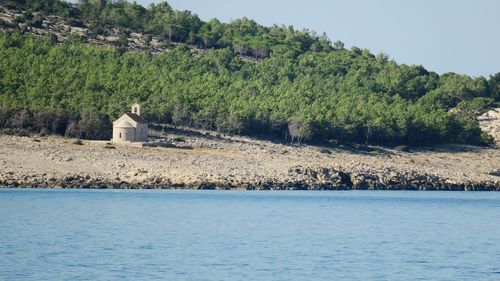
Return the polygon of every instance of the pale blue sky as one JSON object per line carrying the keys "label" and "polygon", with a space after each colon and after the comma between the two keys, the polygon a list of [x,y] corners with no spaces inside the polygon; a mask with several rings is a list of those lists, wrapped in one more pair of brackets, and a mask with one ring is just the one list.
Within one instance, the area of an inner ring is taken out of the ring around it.
{"label": "pale blue sky", "polygon": [[[375,54],[383,51],[399,63],[414,64],[421,64],[428,69],[439,73],[454,72],[477,76],[481,75],[486,76],[500,72],[500,0],[415,0],[411,1],[397,0],[310,0],[304,1],[288,0],[171,0],[167,1],[177,10],[189,10],[199,15],[201,19],[208,20],[215,17],[224,22],[228,22],[232,19],[245,16],[265,25],[278,24],[292,25],[298,29],[307,28],[320,34],[324,31],[332,41],[341,40],[349,47],[353,45],[371,50]],[[140,0],[137,2],[146,6],[152,2],[163,2],[156,0]]]}

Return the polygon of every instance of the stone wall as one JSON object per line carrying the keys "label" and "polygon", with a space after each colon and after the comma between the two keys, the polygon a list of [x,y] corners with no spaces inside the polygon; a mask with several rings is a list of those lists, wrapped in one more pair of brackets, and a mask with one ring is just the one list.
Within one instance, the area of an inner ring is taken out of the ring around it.
{"label": "stone wall", "polygon": [[145,142],[148,141],[148,124],[138,124],[137,128],[136,129],[136,136],[135,141]]}
{"label": "stone wall", "polygon": [[125,142],[130,142],[135,141],[135,128],[127,127],[114,127],[113,130],[113,141],[114,143]]}

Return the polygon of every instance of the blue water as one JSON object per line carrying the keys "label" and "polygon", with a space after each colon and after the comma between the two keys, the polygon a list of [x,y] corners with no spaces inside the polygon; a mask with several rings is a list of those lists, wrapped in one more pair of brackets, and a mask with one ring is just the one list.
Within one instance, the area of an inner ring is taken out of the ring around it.
{"label": "blue water", "polygon": [[332,192],[170,191],[58,190],[22,190],[2,189],[0,193],[0,280],[339,280],[500,280],[500,193],[361,191]]}

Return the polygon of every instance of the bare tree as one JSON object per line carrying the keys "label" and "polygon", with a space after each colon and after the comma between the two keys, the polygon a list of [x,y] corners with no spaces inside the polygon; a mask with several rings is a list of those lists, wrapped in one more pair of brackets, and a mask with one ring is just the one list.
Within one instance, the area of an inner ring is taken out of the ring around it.
{"label": "bare tree", "polygon": [[19,111],[10,118],[10,125],[14,128],[21,128],[21,129],[26,127],[29,126],[30,122],[30,115],[28,111],[29,110],[23,109]]}
{"label": "bare tree", "polygon": [[81,117],[80,122],[79,120],[78,125],[79,137],[87,139],[110,139],[112,130],[111,123],[108,116],[102,115],[90,111],[88,112],[84,112]]}
{"label": "bare tree", "polygon": [[37,128],[39,132],[47,132],[52,128],[54,123],[57,118],[57,117],[54,112],[53,112],[48,109],[40,109],[39,111],[35,113],[35,118],[34,116],[35,121],[34,124],[36,128]]}
{"label": "bare tree", "polygon": [[0,128],[5,128],[8,124],[9,119],[10,115],[10,111],[8,107],[4,104],[5,105],[0,106]]}
{"label": "bare tree", "polygon": [[312,128],[309,122],[307,122],[299,120],[292,120],[288,125],[288,130],[290,135],[292,139],[292,143],[293,145],[295,138],[297,141],[299,145],[303,140],[307,140],[311,138],[312,136]]}
{"label": "bare tree", "polygon": [[68,123],[65,133],[65,137],[76,138],[81,138],[81,133],[77,122],[73,121],[69,122],[71,123]]}
{"label": "bare tree", "polygon": [[192,124],[192,118],[191,114],[187,108],[183,106],[175,106],[173,110],[172,111],[172,122],[174,126],[191,126]]}

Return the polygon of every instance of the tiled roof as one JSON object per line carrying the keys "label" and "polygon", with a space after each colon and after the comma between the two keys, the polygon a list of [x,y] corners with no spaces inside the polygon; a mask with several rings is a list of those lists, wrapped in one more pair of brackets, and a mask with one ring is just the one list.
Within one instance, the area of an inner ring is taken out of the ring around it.
{"label": "tiled roof", "polygon": [[134,113],[126,113],[126,115],[136,122],[139,123],[148,123],[147,121],[140,116]]}

